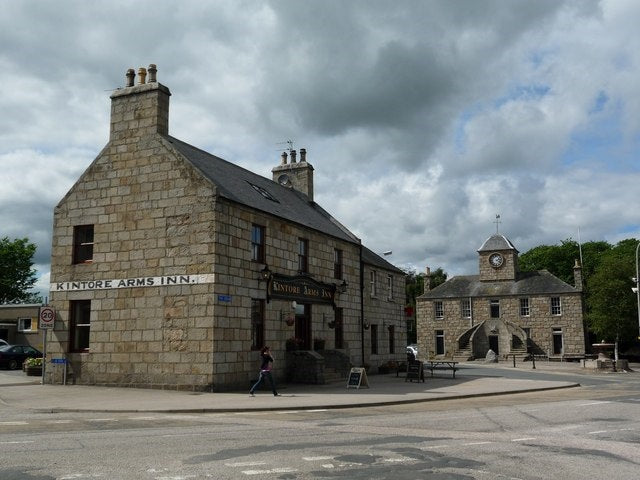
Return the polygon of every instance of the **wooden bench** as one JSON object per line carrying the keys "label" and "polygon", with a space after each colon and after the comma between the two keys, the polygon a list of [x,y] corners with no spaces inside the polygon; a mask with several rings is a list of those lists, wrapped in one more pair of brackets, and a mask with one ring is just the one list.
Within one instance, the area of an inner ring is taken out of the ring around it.
{"label": "wooden bench", "polygon": [[460,362],[449,360],[429,360],[424,362],[424,368],[430,370],[432,378],[434,375],[434,371],[439,370],[450,370],[452,373],[452,378],[455,378],[455,374],[458,369],[457,364]]}

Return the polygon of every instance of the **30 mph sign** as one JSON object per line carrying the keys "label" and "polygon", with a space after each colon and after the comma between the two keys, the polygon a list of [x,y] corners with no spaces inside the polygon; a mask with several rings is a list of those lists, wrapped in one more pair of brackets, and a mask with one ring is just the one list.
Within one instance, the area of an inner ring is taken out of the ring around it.
{"label": "30 mph sign", "polygon": [[39,319],[39,329],[53,329],[55,320],[55,310],[51,307],[45,306],[40,308]]}

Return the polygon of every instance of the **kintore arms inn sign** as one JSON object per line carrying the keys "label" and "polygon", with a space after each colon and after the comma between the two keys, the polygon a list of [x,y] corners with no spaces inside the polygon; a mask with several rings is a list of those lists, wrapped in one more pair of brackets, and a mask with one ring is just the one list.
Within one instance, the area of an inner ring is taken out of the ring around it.
{"label": "kintore arms inn sign", "polygon": [[92,290],[114,289],[125,288],[148,287],[168,286],[210,283],[214,283],[214,274],[204,274],[202,275],[175,275],[151,277],[128,278],[122,279],[94,280],[62,282],[50,283],[50,291],[69,291]]}

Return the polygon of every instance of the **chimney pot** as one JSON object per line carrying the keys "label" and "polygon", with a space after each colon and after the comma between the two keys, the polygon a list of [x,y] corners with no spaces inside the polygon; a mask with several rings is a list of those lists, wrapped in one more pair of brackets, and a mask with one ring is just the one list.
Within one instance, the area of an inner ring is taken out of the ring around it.
{"label": "chimney pot", "polygon": [[134,86],[134,83],[135,73],[134,69],[131,68],[127,70],[126,75],[126,87],[130,87]]}
{"label": "chimney pot", "polygon": [[150,64],[148,68],[149,78],[149,83],[153,83],[157,82],[156,74],[157,72],[157,68],[155,64]]}
{"label": "chimney pot", "polygon": [[291,150],[290,152],[291,160],[291,164],[296,163],[296,158],[297,154],[296,150]]}
{"label": "chimney pot", "polygon": [[147,72],[145,68],[141,67],[138,69],[139,83],[141,85],[146,83],[146,78]]}
{"label": "chimney pot", "polygon": [[286,165],[287,163],[287,154],[286,152],[282,152],[281,157],[281,165]]}
{"label": "chimney pot", "polygon": [[300,151],[300,162],[306,162],[306,150],[305,148],[301,148]]}

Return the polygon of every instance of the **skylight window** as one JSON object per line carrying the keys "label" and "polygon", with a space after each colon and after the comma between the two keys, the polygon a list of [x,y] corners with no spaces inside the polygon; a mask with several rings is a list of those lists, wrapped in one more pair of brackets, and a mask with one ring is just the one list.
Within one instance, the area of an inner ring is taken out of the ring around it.
{"label": "skylight window", "polygon": [[275,198],[265,189],[252,183],[248,182],[254,189],[264,197],[269,200],[278,203],[280,202]]}

